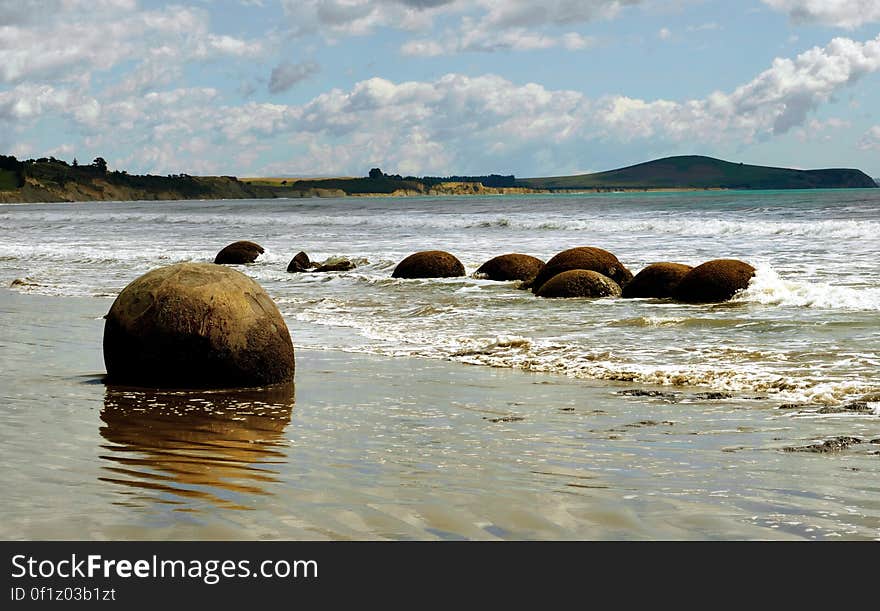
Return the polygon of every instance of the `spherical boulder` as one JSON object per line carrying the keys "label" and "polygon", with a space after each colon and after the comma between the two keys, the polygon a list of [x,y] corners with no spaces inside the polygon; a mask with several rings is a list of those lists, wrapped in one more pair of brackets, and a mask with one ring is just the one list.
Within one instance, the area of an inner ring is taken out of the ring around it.
{"label": "spherical boulder", "polygon": [[547,280],[563,272],[577,269],[595,271],[615,281],[619,286],[623,286],[633,278],[632,274],[611,252],[595,247],[577,247],[560,252],[548,261],[535,277],[530,287],[535,294]]}
{"label": "spherical boulder", "polygon": [[755,273],[755,268],[743,261],[731,259],[719,259],[706,262],[694,268],[683,277],[674,291],[673,295],[677,300],[690,303],[714,303],[726,301],[733,297],[736,292],[746,288]]}
{"label": "spherical boulder", "polygon": [[258,244],[248,241],[238,241],[224,247],[216,256],[214,262],[216,264],[243,264],[253,262],[260,254],[264,253],[264,248]]}
{"label": "spherical boulder", "polygon": [[534,277],[544,265],[543,261],[530,255],[515,253],[510,253],[495,257],[486,262],[476,270],[475,275],[496,281],[528,280]]}
{"label": "spherical boulder", "polygon": [[545,282],[536,293],[538,297],[551,298],[598,297],[621,296],[621,288],[615,281],[597,272],[590,270],[576,269],[560,273]]}
{"label": "spherical boulder", "polygon": [[103,349],[108,383],[165,388],[221,388],[266,386],[293,381],[295,371],[294,350],[288,329],[276,305],[259,284],[238,271],[215,264],[182,263],[153,270],[133,281],[118,295],[105,318]]}
{"label": "spherical boulder", "polygon": [[649,265],[643,269],[629,282],[623,288],[623,298],[664,298],[671,297],[682,278],[693,269],[691,266],[677,263],[662,262]]}
{"label": "spherical boulder", "polygon": [[444,251],[421,251],[408,256],[398,264],[392,274],[392,278],[423,278],[456,277],[465,275],[465,269],[462,263],[453,255]]}

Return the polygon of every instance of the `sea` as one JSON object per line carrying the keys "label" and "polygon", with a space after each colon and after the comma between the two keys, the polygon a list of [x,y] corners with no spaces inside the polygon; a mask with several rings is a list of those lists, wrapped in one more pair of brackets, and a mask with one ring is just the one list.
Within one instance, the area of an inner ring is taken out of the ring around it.
{"label": "sea", "polygon": [[[500,196],[64,203],[0,205],[0,443],[6,498],[0,510],[0,538],[191,539],[880,539],[880,189],[828,190],[555,194]],[[103,316],[122,287],[152,268],[184,261],[210,262],[223,246],[237,240],[254,240],[266,249],[255,263],[235,267],[261,284],[280,307],[297,351],[296,389],[288,396],[239,393],[167,393],[104,386],[101,347]],[[749,286],[726,304],[695,305],[659,299],[540,299],[516,283],[474,278],[475,269],[497,254],[526,253],[547,260],[560,250],[593,245],[613,252],[633,273],[660,260],[695,265],[716,258],[740,258],[758,269]],[[442,279],[393,279],[397,262],[420,250],[446,250],[461,259],[468,276]],[[349,272],[286,273],[287,263],[301,250],[317,261],[344,257],[357,265]]]}

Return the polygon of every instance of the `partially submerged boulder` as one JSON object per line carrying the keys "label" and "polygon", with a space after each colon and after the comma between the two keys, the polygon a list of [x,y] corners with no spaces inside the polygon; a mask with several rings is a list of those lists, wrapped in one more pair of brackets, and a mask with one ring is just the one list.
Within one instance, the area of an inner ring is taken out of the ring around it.
{"label": "partially submerged boulder", "polygon": [[310,260],[309,256],[301,250],[290,262],[287,268],[287,272],[304,272],[316,266]]}
{"label": "partially submerged boulder", "polygon": [[715,259],[702,264],[694,268],[683,277],[674,291],[674,296],[677,300],[690,303],[714,303],[726,301],[732,298],[736,292],[745,289],[755,273],[755,268],[743,261],[732,259]]}
{"label": "partially submerged boulder", "polygon": [[544,265],[543,261],[533,256],[517,253],[511,253],[495,257],[486,262],[476,270],[475,275],[481,276],[491,280],[499,281],[528,280],[534,277]]}
{"label": "partially submerged boulder", "polygon": [[332,258],[317,267],[312,271],[318,272],[349,271],[356,268],[356,265],[348,259],[336,258]]}
{"label": "partially submerged boulder", "polygon": [[677,263],[661,262],[649,265],[643,269],[628,283],[624,286],[622,296],[626,298],[666,298],[672,296],[676,288],[684,276],[693,269],[691,266]]}
{"label": "partially submerged boulder", "polygon": [[264,253],[264,248],[258,244],[250,241],[238,241],[224,247],[216,256],[214,262],[216,264],[242,264],[254,262],[259,255]]}
{"label": "partially submerged boulder", "polygon": [[408,256],[398,264],[392,274],[392,278],[423,278],[456,277],[465,275],[465,269],[462,263],[453,255],[444,251],[433,250],[418,252]]}
{"label": "partially submerged boulder", "polygon": [[356,265],[351,261],[343,257],[331,257],[320,264],[311,261],[306,253],[300,251],[290,262],[287,269],[288,272],[323,272],[346,271],[355,269]]}
{"label": "partially submerged boulder", "polygon": [[631,273],[612,253],[596,247],[576,247],[559,253],[549,260],[530,283],[530,288],[536,294],[544,283],[555,276],[563,272],[577,269],[593,271],[612,279],[620,286],[627,284],[633,277]]}
{"label": "partially submerged boulder", "polygon": [[621,288],[615,281],[595,271],[578,269],[563,272],[546,281],[536,293],[538,297],[551,298],[600,297],[621,296]]}
{"label": "partially submerged boulder", "polygon": [[258,283],[238,271],[215,264],[183,263],[153,270],[135,280],[120,293],[106,316],[103,341],[104,357],[109,383],[166,388],[256,387],[291,382],[295,371],[294,350],[288,329],[276,305]]}

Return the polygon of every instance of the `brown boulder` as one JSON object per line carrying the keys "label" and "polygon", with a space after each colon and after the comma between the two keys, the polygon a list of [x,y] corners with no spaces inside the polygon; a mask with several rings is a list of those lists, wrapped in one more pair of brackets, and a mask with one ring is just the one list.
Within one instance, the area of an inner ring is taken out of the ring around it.
{"label": "brown boulder", "polygon": [[544,265],[543,261],[533,256],[516,253],[497,256],[486,262],[477,269],[475,273],[482,275],[490,280],[500,281],[521,280],[528,280],[534,277]]}
{"label": "brown boulder", "polygon": [[260,254],[264,253],[263,247],[253,242],[247,241],[238,241],[224,247],[216,256],[214,262],[216,264],[237,264],[252,263]]}
{"label": "brown boulder", "polygon": [[576,269],[563,272],[546,281],[536,293],[538,297],[553,298],[596,297],[621,296],[621,289],[615,281],[597,272],[590,270]]}
{"label": "brown boulder", "polygon": [[662,298],[671,297],[682,278],[693,269],[691,266],[677,263],[662,262],[649,265],[643,269],[628,283],[624,286],[622,297],[627,298]]}
{"label": "brown boulder", "polygon": [[736,292],[746,288],[755,273],[755,268],[742,261],[730,259],[719,259],[706,262],[694,268],[684,276],[674,291],[674,296],[677,300],[690,303],[713,303],[726,301],[733,297]]}
{"label": "brown boulder", "polygon": [[302,251],[296,254],[290,262],[287,268],[287,272],[304,272],[316,266],[311,262],[309,257],[306,253]]}
{"label": "brown boulder", "polygon": [[417,252],[407,257],[398,264],[392,274],[392,278],[425,278],[465,276],[465,269],[462,263],[454,256],[447,252],[434,250]]}
{"label": "brown boulder", "polygon": [[313,271],[318,272],[349,271],[356,268],[356,265],[348,259],[333,257],[316,267]]}
{"label": "brown boulder", "polygon": [[596,247],[577,247],[560,252],[548,261],[530,284],[532,290],[535,294],[547,280],[563,272],[577,269],[594,271],[612,279],[620,286],[624,286],[634,277],[631,273],[612,253]]}
{"label": "brown boulder", "polygon": [[292,382],[295,370],[294,350],[288,329],[277,307],[259,284],[238,271],[214,264],[184,263],[156,269],[136,279],[119,294],[105,318],[103,347],[109,383],[166,388],[252,387]]}

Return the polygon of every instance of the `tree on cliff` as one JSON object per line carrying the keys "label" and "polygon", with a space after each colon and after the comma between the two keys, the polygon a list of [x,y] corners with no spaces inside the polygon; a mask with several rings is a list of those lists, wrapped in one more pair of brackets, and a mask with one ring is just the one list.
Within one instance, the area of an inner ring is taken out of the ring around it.
{"label": "tree on cliff", "polygon": [[382,178],[384,175],[381,169],[377,168],[374,168],[369,171],[369,177],[374,179],[378,178]]}
{"label": "tree on cliff", "polygon": [[107,173],[107,162],[102,157],[98,157],[93,160],[92,165],[102,173]]}

